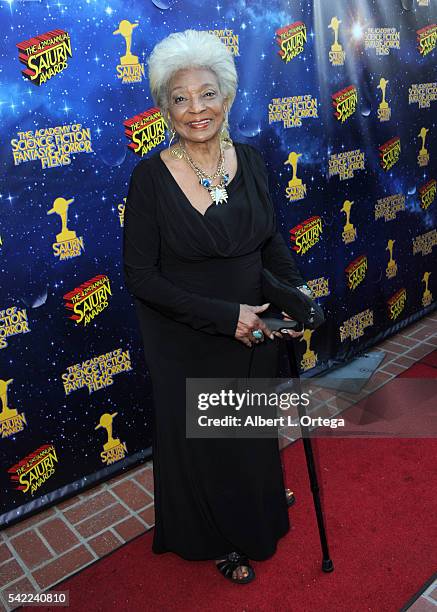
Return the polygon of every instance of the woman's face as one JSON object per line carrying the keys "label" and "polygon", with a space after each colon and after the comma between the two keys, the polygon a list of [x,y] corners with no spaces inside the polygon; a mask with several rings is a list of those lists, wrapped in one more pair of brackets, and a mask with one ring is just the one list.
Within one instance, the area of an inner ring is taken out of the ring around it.
{"label": "woman's face", "polygon": [[169,96],[169,112],[172,125],[182,139],[186,141],[199,142],[204,142],[214,138],[221,128],[224,117],[224,111],[225,101],[220,91],[215,73],[208,69],[202,68],[181,69],[170,79]]}

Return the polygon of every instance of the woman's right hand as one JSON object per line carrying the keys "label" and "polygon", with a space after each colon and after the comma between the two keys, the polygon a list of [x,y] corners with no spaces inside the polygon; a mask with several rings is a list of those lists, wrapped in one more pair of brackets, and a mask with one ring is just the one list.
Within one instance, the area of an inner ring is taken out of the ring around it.
{"label": "woman's right hand", "polygon": [[260,306],[253,306],[245,304],[240,304],[240,311],[239,318],[235,334],[235,338],[245,344],[247,346],[251,348],[252,344],[261,342],[264,340],[258,340],[252,336],[252,332],[258,329],[262,331],[264,335],[273,340],[275,337],[272,332],[257,314],[263,312],[271,305],[267,303]]}

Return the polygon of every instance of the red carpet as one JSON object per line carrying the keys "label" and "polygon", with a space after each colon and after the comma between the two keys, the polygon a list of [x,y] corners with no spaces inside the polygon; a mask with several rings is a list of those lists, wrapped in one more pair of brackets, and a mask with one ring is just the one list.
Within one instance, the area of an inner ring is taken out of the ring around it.
{"label": "red carpet", "polygon": [[437,350],[436,350],[424,357],[420,362],[437,368]]}
{"label": "red carpet", "polygon": [[[70,589],[70,609],[88,611],[124,609],[139,611],[217,611],[262,612],[266,611],[315,612],[397,612],[437,569],[437,529],[435,521],[437,490],[437,439],[332,439],[320,438],[312,441],[317,460],[331,556],[335,566],[334,573],[326,574],[321,571],[321,553],[302,444],[300,440],[282,452],[287,483],[296,493],[297,502],[290,510],[292,529],[279,543],[277,553],[268,561],[253,563],[258,579],[247,585],[233,585],[220,576],[212,561],[187,562],[170,553],[158,556],[151,552],[152,531],[145,534],[59,585],[54,590]],[[433,357],[424,358],[425,364],[416,364],[404,376],[437,377],[436,350]]]}

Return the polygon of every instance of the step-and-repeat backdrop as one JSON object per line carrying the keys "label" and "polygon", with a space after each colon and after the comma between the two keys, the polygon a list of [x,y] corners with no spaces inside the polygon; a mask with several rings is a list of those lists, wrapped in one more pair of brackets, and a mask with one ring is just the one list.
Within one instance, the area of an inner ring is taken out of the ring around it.
{"label": "step-and-repeat backdrop", "polygon": [[326,313],[327,325],[294,342],[302,376],[310,376],[350,357],[434,308],[437,293],[436,246],[436,139],[437,79],[435,60],[437,24],[435,0],[341,0],[220,2],[155,0],[13,0],[0,2],[2,33],[0,44],[1,185],[0,190],[0,365],[1,491],[0,524],[4,526],[150,457],[151,433],[151,391],[132,299],[124,286],[121,255],[124,206],[130,175],[137,161],[168,145],[164,122],[149,93],[146,61],[155,43],[170,33],[190,28],[211,31],[234,54],[239,76],[238,94],[230,115],[231,138],[259,147],[269,168],[271,192],[285,240]]}

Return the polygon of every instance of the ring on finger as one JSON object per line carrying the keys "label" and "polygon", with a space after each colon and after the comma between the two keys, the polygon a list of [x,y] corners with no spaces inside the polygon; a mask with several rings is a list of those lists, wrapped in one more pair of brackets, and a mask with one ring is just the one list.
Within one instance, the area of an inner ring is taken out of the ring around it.
{"label": "ring on finger", "polygon": [[252,336],[257,340],[261,340],[264,338],[264,334],[261,329],[256,329],[252,331]]}

